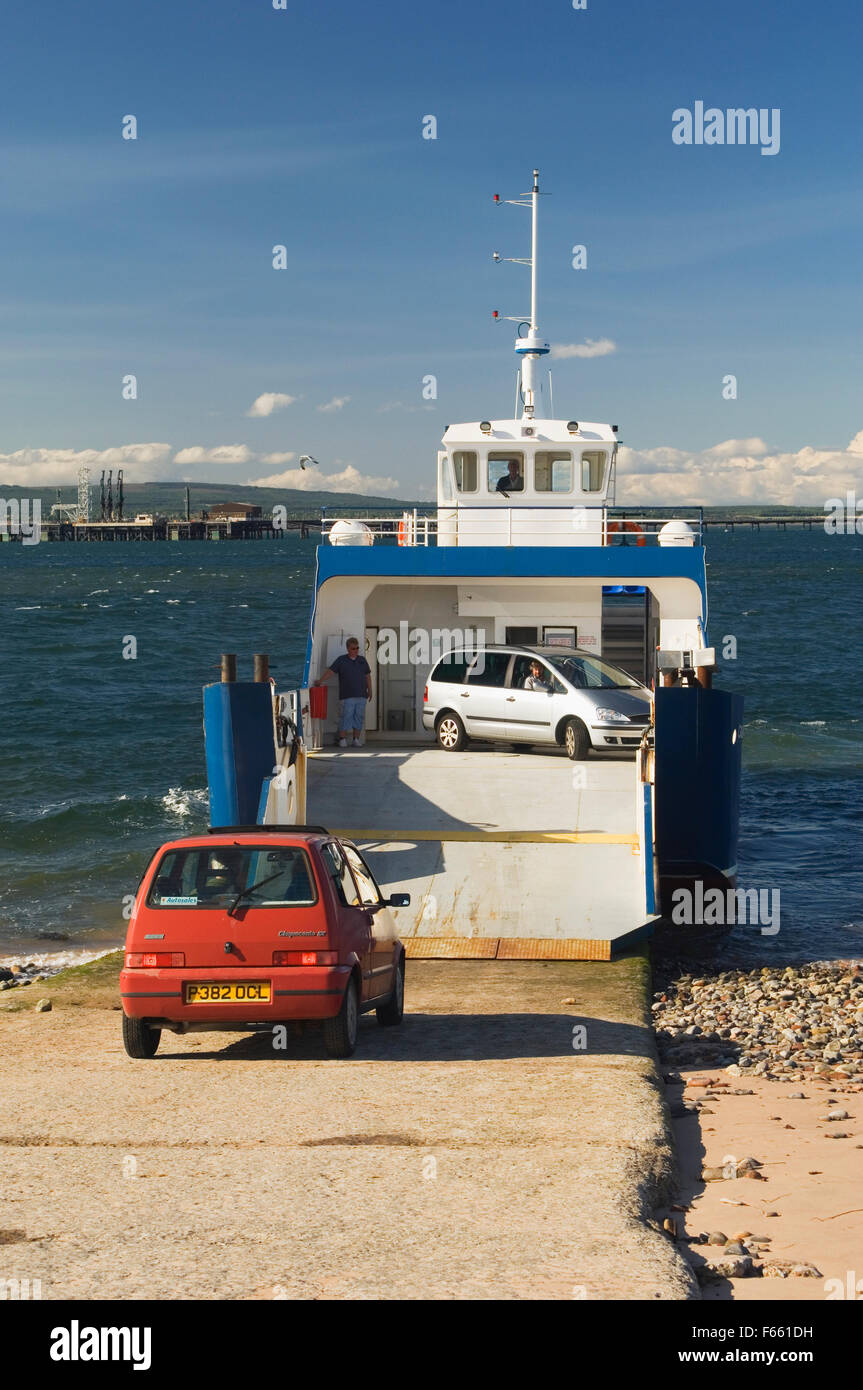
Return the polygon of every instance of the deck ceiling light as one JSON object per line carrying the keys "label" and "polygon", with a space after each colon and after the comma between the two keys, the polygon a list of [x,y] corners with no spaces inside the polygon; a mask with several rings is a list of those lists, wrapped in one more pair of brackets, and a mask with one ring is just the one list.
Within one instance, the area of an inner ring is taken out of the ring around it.
{"label": "deck ceiling light", "polygon": [[485,434],[491,433],[492,427],[491,422],[484,420],[480,422],[480,430]]}
{"label": "deck ceiling light", "polygon": [[572,420],[567,423],[567,430],[571,433],[577,433],[579,429],[579,425],[577,421]]}

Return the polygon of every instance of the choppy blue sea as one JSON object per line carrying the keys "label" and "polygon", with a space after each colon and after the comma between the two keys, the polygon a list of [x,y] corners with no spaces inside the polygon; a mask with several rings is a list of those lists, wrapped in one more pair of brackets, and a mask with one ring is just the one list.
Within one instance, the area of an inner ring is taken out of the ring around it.
{"label": "choppy blue sea", "polygon": [[[202,829],[207,817],[201,706],[201,686],[217,678],[221,651],[240,653],[242,674],[250,675],[252,652],[268,652],[280,688],[292,688],[302,675],[315,545],[291,535],[275,542],[0,545],[0,954],[102,947],[123,941],[122,896],[132,892],[152,851],[168,836]],[[726,637],[736,638],[737,659],[723,661],[718,682],[746,696],[740,868],[742,885],[781,890],[781,931],[768,939],[739,928],[734,947],[743,960],[863,957],[863,540],[795,529],[708,533],[710,639],[721,651]],[[137,640],[137,660],[123,659],[124,638]]]}

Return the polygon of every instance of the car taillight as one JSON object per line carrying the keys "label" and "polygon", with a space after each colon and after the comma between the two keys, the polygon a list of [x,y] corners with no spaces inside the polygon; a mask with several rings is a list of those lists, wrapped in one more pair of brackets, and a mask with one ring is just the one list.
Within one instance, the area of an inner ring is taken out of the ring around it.
{"label": "car taillight", "polygon": [[285,965],[306,966],[335,965],[338,961],[338,953],[334,951],[274,951],[273,956],[273,965]]}
{"label": "car taillight", "polygon": [[428,704],[428,685],[426,684],[424,688],[424,692],[423,699],[424,703]]}
{"label": "car taillight", "polygon": [[150,952],[146,953],[126,953],[125,964],[127,968],[144,968],[185,967],[185,954],[181,952]]}

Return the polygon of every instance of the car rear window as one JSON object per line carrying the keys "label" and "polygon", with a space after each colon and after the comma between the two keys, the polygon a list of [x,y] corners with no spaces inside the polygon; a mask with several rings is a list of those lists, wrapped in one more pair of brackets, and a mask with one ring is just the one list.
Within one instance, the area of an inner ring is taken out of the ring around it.
{"label": "car rear window", "polygon": [[306,851],[298,846],[205,846],[169,851],[163,857],[153,878],[146,905],[156,908],[226,908],[237,899],[245,902],[250,908],[271,907],[312,906],[318,899],[312,868]]}
{"label": "car rear window", "polygon": [[473,653],[454,652],[448,654],[441,659],[430,678],[433,682],[452,683],[464,684],[467,667],[473,657]]}

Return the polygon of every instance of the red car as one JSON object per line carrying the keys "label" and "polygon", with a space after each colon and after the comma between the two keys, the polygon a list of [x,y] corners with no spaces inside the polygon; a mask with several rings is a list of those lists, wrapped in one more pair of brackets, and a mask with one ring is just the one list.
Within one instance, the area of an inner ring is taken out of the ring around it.
{"label": "red car", "polygon": [[127,935],[124,967],[120,975],[125,1049],[132,1058],[152,1058],[164,1028],[176,1033],[229,1029],[271,1031],[279,1024],[300,1020],[322,1020],[327,1054],[339,1059],[355,1052],[359,1014],[374,1009],[380,1025],[398,1025],[403,1017],[405,956],[390,908],[410,905],[407,893],[384,897],[358,849],[317,826],[245,827],[171,841],[161,847],[149,865],[140,884]]}

